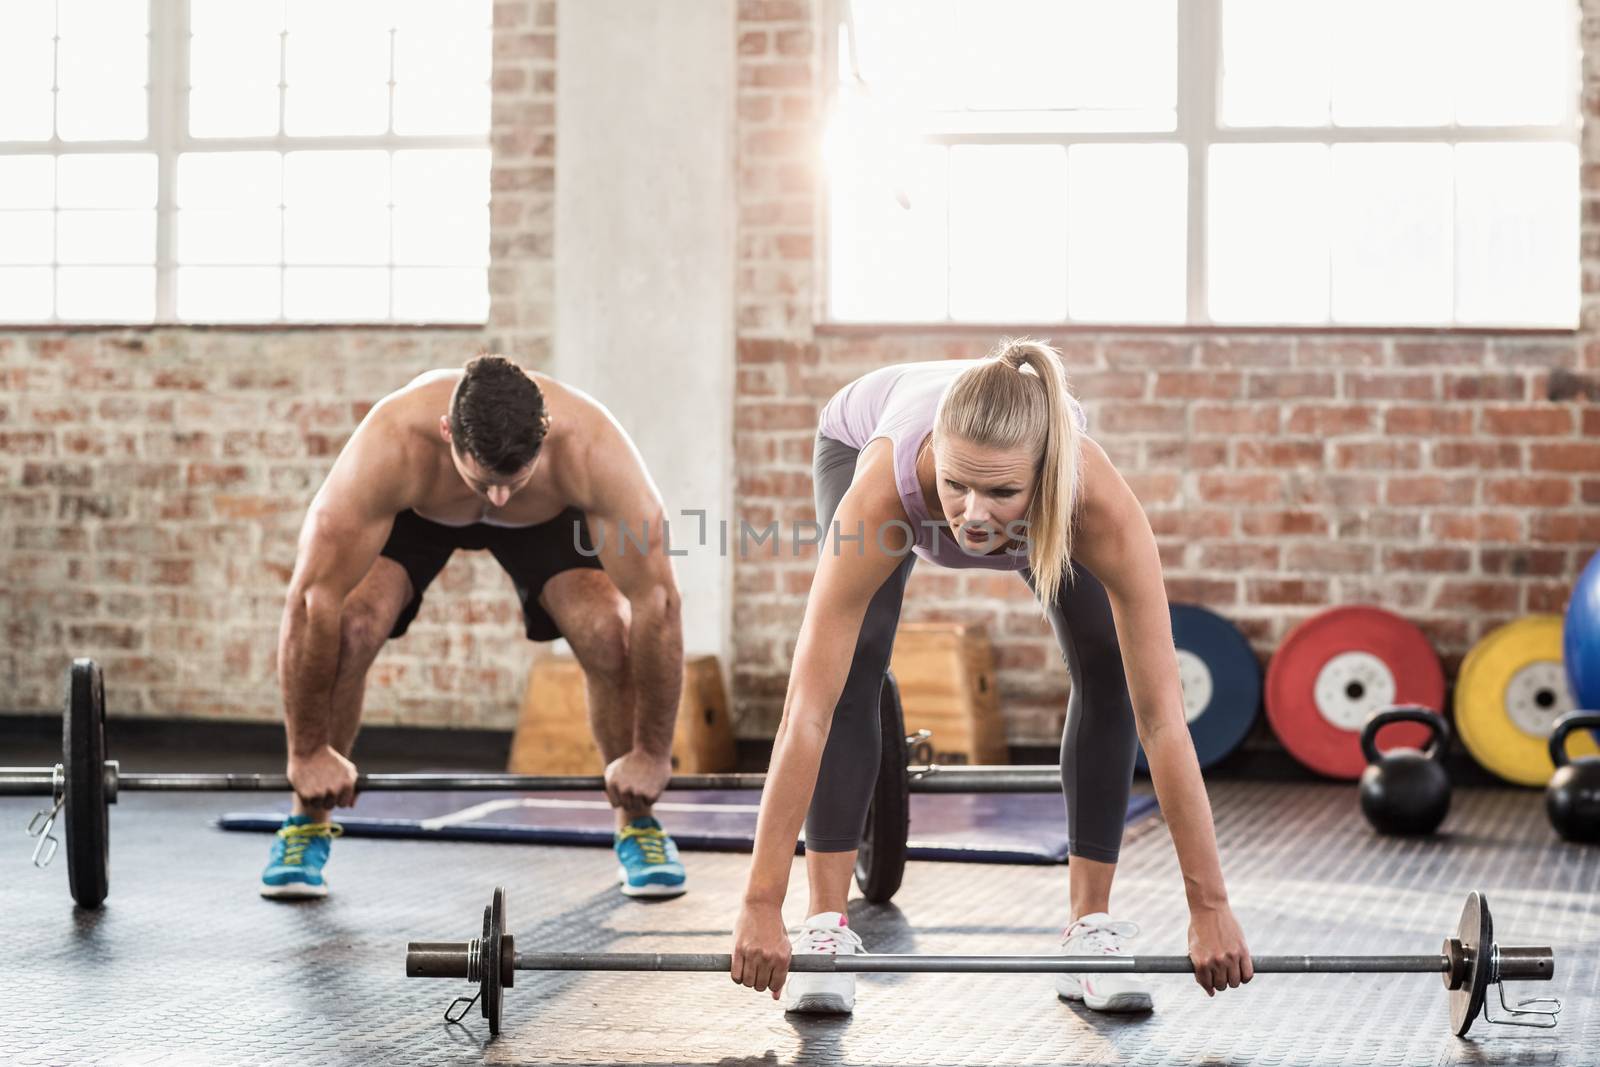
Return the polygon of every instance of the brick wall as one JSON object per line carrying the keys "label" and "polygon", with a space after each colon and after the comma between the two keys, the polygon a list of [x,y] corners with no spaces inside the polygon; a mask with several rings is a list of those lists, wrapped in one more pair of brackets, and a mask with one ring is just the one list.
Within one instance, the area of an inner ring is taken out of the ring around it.
{"label": "brick wall", "polygon": [[[1128,477],[1158,534],[1171,599],[1207,604],[1237,622],[1266,656],[1292,624],[1330,605],[1359,602],[1387,606],[1422,625],[1453,671],[1464,651],[1490,628],[1525,612],[1560,611],[1572,578],[1600,538],[1600,302],[1600,142],[1591,128],[1584,143],[1584,330],[1577,338],[1450,334],[1058,333],[1094,435]],[[811,518],[809,456],[817,409],[838,386],[873,368],[902,360],[981,356],[999,333],[830,333],[814,329],[818,119],[819,27],[811,0],[743,0],[739,23],[740,253],[737,441],[738,507],[755,522]],[[1017,579],[920,567],[910,583],[904,619],[982,621],[995,639],[1008,735],[1012,741],[1053,743],[1059,736],[1068,682],[1048,629]],[[736,692],[744,735],[769,735],[777,720],[814,558],[806,554],[736,563]],[[1585,2],[1585,114],[1600,115],[1600,3]]]}
{"label": "brick wall", "polygon": [[[275,669],[277,625],[304,509],[353,427],[373,402],[424,369],[459,364],[486,345],[536,368],[549,362],[552,283],[556,8],[553,0],[499,0],[495,6],[490,328],[486,329],[114,330],[0,332],[0,712],[59,708],[62,672],[72,655],[93,655],[106,667],[109,704],[114,714],[272,719],[280,715]],[[370,677],[368,721],[440,725],[510,725],[530,659],[508,580],[483,554],[459,554],[438,579],[408,637],[383,651]]]}

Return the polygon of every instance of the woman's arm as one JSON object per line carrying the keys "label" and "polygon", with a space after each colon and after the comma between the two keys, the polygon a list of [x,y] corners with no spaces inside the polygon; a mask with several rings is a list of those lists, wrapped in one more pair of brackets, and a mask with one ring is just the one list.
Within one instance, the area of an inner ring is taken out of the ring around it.
{"label": "woman's arm", "polygon": [[1209,801],[1187,726],[1160,560],[1154,535],[1138,500],[1097,443],[1084,442],[1083,505],[1075,557],[1105,585],[1113,614],[1138,731],[1163,815],[1172,833],[1192,917],[1191,944],[1197,978],[1208,991],[1248,981],[1252,973],[1242,937],[1233,919],[1221,868]]}
{"label": "woman's arm", "polygon": [[800,630],[784,708],[761,801],[750,872],[733,952],[732,980],[759,990],[770,988],[776,998],[786,977],[789,952],[780,913],[787,887],[797,839],[811,801],[834,711],[849,672],[865,612],[873,596],[911,551],[906,529],[890,525],[907,522],[892,479],[890,442],[882,441],[869,445],[833,518],[845,539],[864,532],[862,539],[836,541],[831,524],[819,549],[819,560]]}

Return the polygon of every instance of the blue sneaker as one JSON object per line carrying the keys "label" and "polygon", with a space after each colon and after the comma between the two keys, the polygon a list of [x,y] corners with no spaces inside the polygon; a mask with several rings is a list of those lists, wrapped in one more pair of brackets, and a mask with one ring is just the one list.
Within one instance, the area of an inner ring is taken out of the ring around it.
{"label": "blue sneaker", "polygon": [[312,823],[304,815],[290,815],[277,832],[269,862],[263,874],[260,889],[261,896],[274,899],[293,900],[325,897],[329,889],[322,872],[329,857],[332,839],[342,834],[342,828],[332,823]]}
{"label": "blue sneaker", "polygon": [[614,848],[619,860],[619,877],[622,893],[634,897],[668,897],[680,895],[686,891],[686,875],[675,844],[653,817],[644,816],[633,820],[615,834]]}

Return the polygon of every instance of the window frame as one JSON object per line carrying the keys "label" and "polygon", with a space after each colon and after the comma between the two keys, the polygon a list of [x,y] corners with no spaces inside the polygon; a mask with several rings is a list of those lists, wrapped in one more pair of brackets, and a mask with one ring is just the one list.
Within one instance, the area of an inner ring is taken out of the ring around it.
{"label": "window frame", "polygon": [[[491,131],[480,134],[397,135],[393,130],[394,72],[391,45],[389,131],[379,135],[292,136],[283,133],[286,74],[281,50],[279,73],[279,134],[249,137],[195,137],[189,133],[190,43],[190,0],[149,0],[148,113],[147,137],[139,140],[65,141],[54,128],[49,140],[0,141],[0,156],[44,156],[132,154],[155,155],[157,166],[155,281],[156,295],[154,315],[150,321],[61,318],[54,306],[50,318],[23,320],[0,319],[0,330],[205,327],[234,329],[378,327],[404,329],[483,329],[489,324],[489,312],[480,320],[419,321],[394,318],[394,285],[389,290],[390,316],[376,321],[279,318],[230,320],[182,319],[177,315],[177,163],[185,153],[245,151],[293,152],[301,151],[470,149],[492,151]],[[53,283],[61,266],[57,247],[50,263]],[[281,288],[285,262],[266,264],[278,270]],[[382,265],[392,273],[395,268],[392,245],[388,262]]]}
{"label": "window frame", "polygon": [[[1207,270],[1209,149],[1214,145],[1246,144],[1487,143],[1527,142],[1569,144],[1580,150],[1579,167],[1583,167],[1580,101],[1582,81],[1581,13],[1574,4],[1568,12],[1565,114],[1552,126],[1404,126],[1232,127],[1222,124],[1222,4],[1226,0],[1176,0],[1176,122],[1173,130],[974,133],[931,133],[921,143],[949,146],[968,145],[1178,144],[1184,147],[1188,177],[1186,193],[1186,317],[1182,322],[1161,323],[1074,319],[1069,312],[1061,319],[1034,323],[990,322],[950,317],[948,291],[944,319],[842,319],[832,310],[832,186],[825,171],[818,171],[821,183],[815,214],[813,321],[820,332],[840,334],[925,331],[982,334],[998,327],[1075,332],[1203,333],[1510,334],[1570,336],[1581,330],[1581,320],[1569,326],[1506,326],[1448,323],[1381,324],[1228,322],[1210,318]],[[839,91],[840,37],[849,0],[823,0],[819,58],[825,87],[822,115],[831,114]],[[1575,186],[1574,213],[1581,213],[1582,189]]]}

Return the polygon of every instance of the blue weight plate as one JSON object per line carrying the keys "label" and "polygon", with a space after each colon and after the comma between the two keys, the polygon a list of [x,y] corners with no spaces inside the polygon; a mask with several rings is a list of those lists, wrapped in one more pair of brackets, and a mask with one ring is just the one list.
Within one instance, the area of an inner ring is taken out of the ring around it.
{"label": "blue weight plate", "polygon": [[[1185,710],[1200,767],[1205,768],[1221,761],[1241,745],[1255,721],[1261,704],[1262,678],[1260,666],[1246,639],[1234,625],[1216,613],[1196,605],[1172,604],[1170,608],[1174,642],[1179,654],[1180,679],[1184,688]],[[1141,747],[1136,762],[1140,771],[1148,771],[1148,765]]]}

